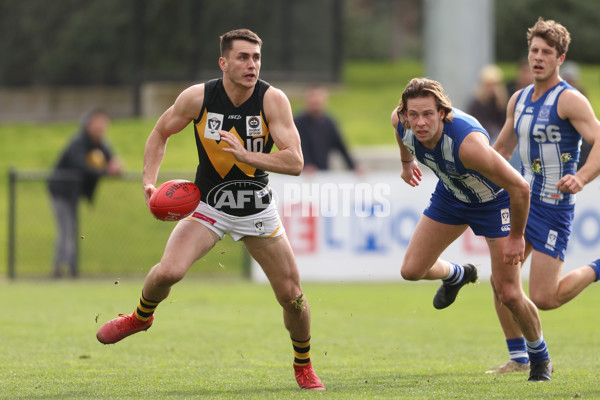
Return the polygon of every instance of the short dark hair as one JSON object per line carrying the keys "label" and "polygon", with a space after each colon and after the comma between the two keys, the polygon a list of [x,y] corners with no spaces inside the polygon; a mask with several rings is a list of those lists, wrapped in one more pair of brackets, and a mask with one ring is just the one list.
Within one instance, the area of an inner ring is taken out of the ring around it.
{"label": "short dark hair", "polygon": [[255,33],[248,29],[237,29],[228,32],[220,36],[220,52],[222,57],[224,57],[228,51],[232,49],[232,42],[235,40],[244,40],[253,43],[257,44],[262,48],[262,41],[259,36]]}

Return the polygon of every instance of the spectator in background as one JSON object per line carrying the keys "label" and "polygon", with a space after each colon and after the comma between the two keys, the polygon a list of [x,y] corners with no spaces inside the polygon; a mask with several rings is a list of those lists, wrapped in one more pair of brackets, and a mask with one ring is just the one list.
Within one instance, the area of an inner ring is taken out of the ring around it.
{"label": "spectator in background", "polygon": [[487,65],[480,71],[478,84],[476,88],[474,97],[471,101],[466,112],[476,118],[485,128],[490,136],[490,142],[494,143],[504,123],[506,114],[506,107],[508,100],[507,90],[503,81],[503,73],[501,69],[495,65]]}
{"label": "spectator in background", "polygon": [[[568,83],[578,90],[586,97],[586,93],[580,82],[580,69],[578,63],[574,61],[568,61],[564,62],[560,69],[560,76]],[[580,169],[586,162],[592,146],[589,142],[582,138],[582,143],[581,147],[580,156],[578,164],[578,169]]]}
{"label": "spectator in background", "polygon": [[301,144],[304,160],[304,170],[309,173],[319,170],[327,170],[330,168],[329,161],[330,154],[335,151],[339,151],[343,158],[348,169],[356,170],[356,164],[349,153],[336,123],[326,112],[328,97],[328,92],[324,87],[318,86],[313,86],[306,91],[305,96],[305,110],[293,120],[299,132],[301,140]]}
{"label": "spectator in background", "polygon": [[529,64],[527,57],[519,59],[518,63],[517,76],[512,80],[508,82],[506,86],[507,90],[509,96],[515,92],[527,86],[533,82],[533,77],[530,69]]}
{"label": "spectator in background", "polygon": [[60,157],[49,179],[49,190],[58,228],[58,235],[55,246],[55,254],[53,262],[53,275],[56,279],[62,276],[61,267],[64,265],[68,266],[71,277],[77,277],[79,273],[78,269],[77,240],[77,220],[79,199],[83,196],[91,202],[100,177],[107,174],[112,175],[119,175],[121,171],[121,163],[112,153],[105,139],[106,132],[110,122],[107,112],[100,108],[94,108],[83,116],[79,130],[74,136]]}

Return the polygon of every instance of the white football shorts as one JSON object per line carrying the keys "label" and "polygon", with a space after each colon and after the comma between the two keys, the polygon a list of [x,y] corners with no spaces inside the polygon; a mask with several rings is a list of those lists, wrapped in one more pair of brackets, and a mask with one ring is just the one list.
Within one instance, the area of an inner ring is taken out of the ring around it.
{"label": "white football shorts", "polygon": [[238,241],[245,236],[249,236],[270,238],[279,236],[286,233],[280,219],[276,205],[273,201],[261,212],[247,216],[233,216],[222,212],[201,201],[196,209],[186,218],[202,224],[217,234],[222,239],[226,233],[235,241]]}

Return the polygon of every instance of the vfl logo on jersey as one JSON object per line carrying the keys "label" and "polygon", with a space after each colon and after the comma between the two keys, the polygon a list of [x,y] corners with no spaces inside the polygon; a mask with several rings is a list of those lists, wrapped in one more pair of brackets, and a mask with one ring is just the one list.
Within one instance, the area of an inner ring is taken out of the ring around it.
{"label": "vfl logo on jersey", "polygon": [[222,129],[224,115],[222,114],[208,112],[206,120],[206,125],[204,131],[204,137],[208,139],[219,140],[221,139],[220,135],[218,132],[218,130]]}
{"label": "vfl logo on jersey", "polygon": [[262,136],[263,134],[262,125],[260,116],[247,116],[246,119],[246,132],[247,136],[252,136],[250,137],[258,136]]}
{"label": "vfl logo on jersey", "polygon": [[549,231],[546,244],[545,245],[546,248],[550,250],[554,250],[557,240],[558,235],[557,231],[551,230],[549,230]]}
{"label": "vfl logo on jersey", "polygon": [[540,110],[538,114],[537,121],[540,122],[549,122],[551,107],[550,105],[543,105]]}

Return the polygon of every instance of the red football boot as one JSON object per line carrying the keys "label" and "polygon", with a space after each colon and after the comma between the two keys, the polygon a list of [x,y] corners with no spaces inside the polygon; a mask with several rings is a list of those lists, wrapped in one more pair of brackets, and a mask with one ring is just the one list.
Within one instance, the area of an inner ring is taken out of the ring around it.
{"label": "red football boot", "polygon": [[105,323],[98,331],[96,336],[99,341],[104,344],[112,344],[124,339],[124,338],[140,331],[144,331],[150,328],[154,319],[154,314],[146,321],[142,321],[135,317],[135,313],[130,315],[119,314],[119,317]]}
{"label": "red football boot", "polygon": [[326,389],[319,378],[316,374],[312,366],[311,361],[307,365],[303,366],[298,366],[294,364],[295,375],[299,386],[303,389],[312,390],[324,391]]}

